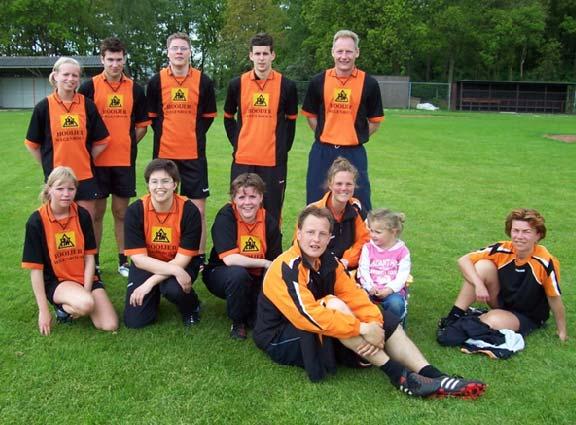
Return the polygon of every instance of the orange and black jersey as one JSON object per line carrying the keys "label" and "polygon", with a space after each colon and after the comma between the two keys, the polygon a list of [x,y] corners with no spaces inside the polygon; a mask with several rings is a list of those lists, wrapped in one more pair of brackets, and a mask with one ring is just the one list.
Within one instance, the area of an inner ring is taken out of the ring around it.
{"label": "orange and black jersey", "polygon": [[536,245],[530,256],[523,260],[518,259],[512,241],[502,241],[489,246],[483,249],[470,253],[469,257],[473,263],[483,259],[492,261],[498,269],[498,276],[500,284],[499,300],[501,308],[522,313],[538,324],[545,322],[549,316],[549,307],[547,297],[561,296],[560,284],[560,266],[558,261],[543,245]]}
{"label": "orange and black jersey", "polygon": [[200,71],[190,67],[188,74],[184,77],[176,77],[169,67],[163,69],[151,78],[147,87],[148,112],[151,119],[154,132],[154,147],[153,158],[159,158],[185,160],[205,158],[206,133],[211,125],[216,114],[216,102],[214,88],[212,80]]}
{"label": "orange and black jersey", "polygon": [[359,200],[352,198],[345,207],[341,216],[336,217],[330,206],[330,201],[331,193],[327,192],[322,199],[312,204],[322,208],[327,208],[331,211],[334,218],[334,226],[331,239],[328,246],[328,250],[332,252],[336,257],[348,260],[348,268],[357,268],[363,245],[370,240],[368,229],[365,224],[366,217],[366,213]]}
{"label": "orange and black jersey", "polygon": [[151,122],[148,116],[146,100],[143,88],[123,74],[119,82],[108,81],[104,72],[81,84],[78,92],[93,100],[110,134],[110,139],[107,148],[94,160],[95,166],[134,166],[137,152],[137,146],[135,127],[147,127]]}
{"label": "orange and black jersey", "polygon": [[[319,267],[313,268],[302,255],[296,241],[293,246],[278,257],[272,264],[264,277],[263,288],[258,300],[258,312],[254,335],[256,345],[265,350],[275,336],[281,332],[289,321],[296,329],[336,338],[349,338],[359,335],[361,322],[384,322],[379,308],[371,302],[366,292],[349,276],[344,267],[328,250],[319,258]],[[354,315],[348,315],[326,307],[326,300],[332,296],[336,296],[350,308]]]}
{"label": "orange and black jersey", "polygon": [[[213,246],[207,267],[214,267],[224,265],[223,258],[229,255],[237,253],[251,258],[273,260],[282,253],[282,238],[277,220],[267,213],[264,208],[259,208],[255,223],[245,223],[240,217],[233,204],[227,204],[217,213],[211,230],[213,242]],[[250,273],[258,276],[262,274],[262,268],[249,269]]]}
{"label": "orange and black jersey", "polygon": [[93,101],[80,94],[76,93],[70,105],[65,104],[55,92],[38,103],[34,109],[29,126],[25,142],[29,147],[40,150],[45,179],[56,166],[67,166],[72,168],[78,180],[85,180],[93,177],[93,162],[91,156],[91,152],[93,145],[108,143],[109,133]]}
{"label": "orange and black jersey", "polygon": [[149,193],[130,205],[127,210],[125,218],[125,254],[129,256],[137,254],[143,254],[162,261],[169,261],[175,258],[178,253],[192,257],[198,254],[201,232],[201,218],[197,207],[185,197],[174,194],[174,200],[170,211],[165,213],[156,212],[153,205]]}
{"label": "orange and black jersey", "polygon": [[72,281],[84,285],[85,255],[95,255],[97,251],[90,214],[83,208],[72,202],[69,212],[69,217],[61,220],[55,218],[48,204],[45,204],[33,213],[27,221],[23,252],[22,263],[22,268],[43,270],[44,282],[63,281]]}
{"label": "orange and black jersey", "polygon": [[346,78],[337,77],[334,67],[313,77],[309,84],[302,108],[302,113],[308,117],[313,117],[317,119],[317,125],[315,133],[316,141],[335,145],[348,146],[354,146],[366,143],[369,139],[369,130],[368,121],[376,123],[384,120],[384,114],[380,90],[377,80],[360,70],[355,69],[351,76]]}
{"label": "orange and black jersey", "polygon": [[[253,69],[230,81],[224,108],[224,122],[228,138],[234,149],[234,162],[241,165],[274,166],[285,163],[294,140],[295,130],[295,122],[298,111],[298,97],[295,83],[273,69],[266,80],[259,80]],[[238,113],[237,121],[234,117]]]}

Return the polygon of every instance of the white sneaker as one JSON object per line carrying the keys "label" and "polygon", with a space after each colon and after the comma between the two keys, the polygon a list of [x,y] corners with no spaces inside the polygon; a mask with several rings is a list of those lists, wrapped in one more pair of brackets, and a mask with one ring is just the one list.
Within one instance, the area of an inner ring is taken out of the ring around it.
{"label": "white sneaker", "polygon": [[129,272],[129,265],[128,263],[124,263],[118,267],[118,273],[125,278],[128,278]]}

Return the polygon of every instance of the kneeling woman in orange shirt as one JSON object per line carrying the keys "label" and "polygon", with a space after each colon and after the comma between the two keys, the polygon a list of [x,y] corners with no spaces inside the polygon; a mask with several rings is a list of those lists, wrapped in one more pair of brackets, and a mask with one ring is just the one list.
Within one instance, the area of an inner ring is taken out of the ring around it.
{"label": "kneeling woman in orange shirt", "polygon": [[73,201],[78,187],[78,182],[72,170],[67,167],[59,166],[51,172],[41,193],[43,205],[30,216],[26,226],[22,267],[31,270],[31,280],[33,290],[39,310],[38,324],[41,335],[48,335],[51,330],[51,316],[48,303],[55,307],[57,320],[61,322],[67,322],[74,318],[89,315],[95,327],[102,330],[113,331],[118,328],[118,318],[101,282],[95,276],[95,263],[94,256],[97,250],[91,220],[88,212]]}

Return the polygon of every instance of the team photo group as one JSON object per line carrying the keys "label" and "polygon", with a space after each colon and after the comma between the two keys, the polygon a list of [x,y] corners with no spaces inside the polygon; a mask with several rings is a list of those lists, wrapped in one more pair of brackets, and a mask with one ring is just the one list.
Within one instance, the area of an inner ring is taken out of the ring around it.
{"label": "team photo group", "polygon": [[[114,332],[122,321],[126,328],[142,328],[156,322],[162,296],[174,305],[185,327],[195,327],[201,320],[203,306],[194,288],[201,280],[212,295],[225,300],[231,338],[241,342],[251,335],[256,345],[275,363],[303,368],[311,381],[319,381],[342,365],[353,368],[378,367],[393,386],[410,396],[479,398],[488,387],[484,382],[446,373],[430,363],[406,333],[411,275],[410,250],[401,238],[405,222],[404,213],[372,205],[366,144],[385,118],[379,82],[355,66],[360,53],[358,35],[345,29],[334,35],[331,49],[334,66],[310,78],[304,98],[299,102],[296,84],[272,68],[275,57],[273,38],[265,33],[256,34],[245,47],[253,68],[228,82],[223,114],[224,129],[233,150],[229,176],[229,201],[219,209],[212,223],[206,221],[206,203],[210,193],[208,181],[207,134],[218,114],[214,84],[207,75],[191,66],[191,41],[186,33],[174,33],[166,40],[167,66],[150,78],[145,89],[125,75],[127,49],[119,38],[105,38],[99,46],[103,72],[83,82],[80,62],[60,56],[48,78],[55,91],[35,106],[25,138],[25,147],[42,168],[45,183],[40,195],[41,206],[27,219],[21,267],[28,269],[38,312],[38,327],[41,335],[50,335],[54,322],[64,324],[87,315],[98,330]],[[463,282],[452,306],[437,327],[438,342],[499,359],[511,355],[529,333],[545,325],[552,311],[560,341],[568,339],[564,305],[561,298],[559,261],[539,243],[546,235],[545,218],[535,209],[516,208],[503,219],[507,239],[466,254],[458,260]],[[288,155],[294,142],[299,111],[306,119],[314,139],[308,158],[306,200],[294,224],[283,220],[282,212],[288,180]],[[125,301],[118,315],[101,278],[99,254],[109,197],[118,257],[117,272],[126,279]],[[135,199],[137,146],[150,126],[153,132],[153,158],[144,169],[147,193]]]}

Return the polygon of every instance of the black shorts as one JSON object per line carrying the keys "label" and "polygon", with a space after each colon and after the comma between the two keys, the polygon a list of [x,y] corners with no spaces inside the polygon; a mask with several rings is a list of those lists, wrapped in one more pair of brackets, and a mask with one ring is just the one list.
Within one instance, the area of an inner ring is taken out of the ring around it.
{"label": "black shorts", "polygon": [[173,160],[177,165],[180,175],[180,194],[191,199],[203,199],[209,197],[208,172],[207,162],[206,158],[199,158],[195,160]]}
{"label": "black shorts", "polygon": [[543,323],[539,324],[524,314],[516,311],[507,310],[511,313],[517,318],[520,323],[520,327],[518,332],[524,336],[526,336],[535,330],[540,328],[545,324]]}
{"label": "black shorts", "polygon": [[99,185],[96,177],[92,177],[92,178],[84,180],[79,181],[78,187],[75,199],[77,201],[87,201],[94,200],[102,198]]}
{"label": "black shorts", "polygon": [[[292,324],[288,323],[281,332],[272,341],[266,349],[266,351],[273,361],[280,364],[304,367],[304,361],[300,344],[302,334],[307,332],[295,328]],[[340,344],[335,344],[335,349],[341,352],[335,354],[339,361],[339,363],[343,363],[351,367],[359,357],[357,354]],[[383,311],[384,319],[385,341],[391,336],[401,322],[401,319],[387,311]],[[350,361],[352,357],[355,361]]]}
{"label": "black shorts", "polygon": [[[52,305],[56,305],[53,299],[54,294],[57,287],[61,282],[56,280],[51,280],[49,281],[45,281],[45,292],[48,300]],[[100,281],[98,280],[93,283],[92,288],[92,292],[96,289],[105,289],[104,284]]]}
{"label": "black shorts", "polygon": [[106,198],[111,194],[115,195],[122,198],[130,198],[136,196],[136,184],[135,167],[127,166],[115,166],[111,167],[96,167],[96,174],[100,191],[101,198]]}

